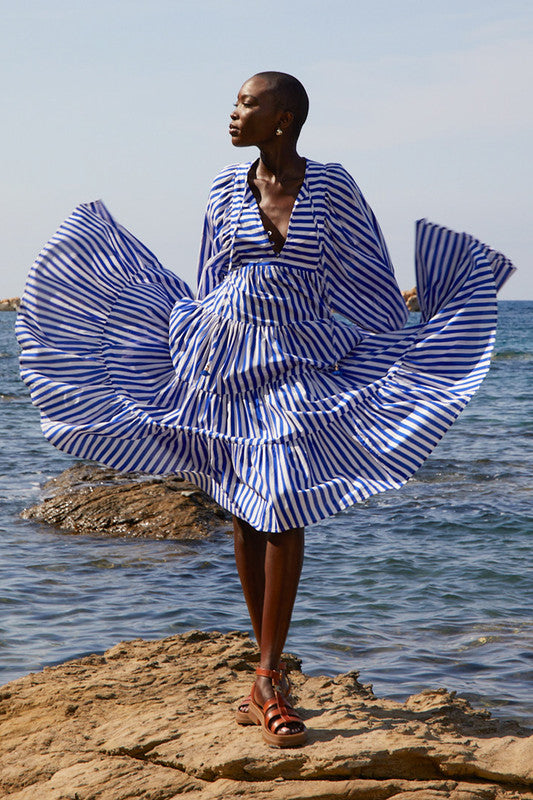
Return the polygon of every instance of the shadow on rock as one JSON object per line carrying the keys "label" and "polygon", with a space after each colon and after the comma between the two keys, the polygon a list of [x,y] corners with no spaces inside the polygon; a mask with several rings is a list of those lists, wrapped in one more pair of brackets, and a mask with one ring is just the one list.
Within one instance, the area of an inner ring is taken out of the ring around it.
{"label": "shadow on rock", "polygon": [[375,697],[370,688],[359,683],[355,673],[333,677],[304,675],[298,668],[298,660],[291,660],[290,677],[311,733],[307,745],[282,751],[266,746],[257,726],[239,727],[234,720],[235,705],[250,690],[257,653],[254,643],[243,633],[193,632],[151,642],[137,640],[118,644],[101,656],[89,656],[32,674],[4,686],[0,694],[0,796],[17,800],[64,800],[72,797],[117,800],[141,796],[146,800],[167,800],[190,795],[195,800],[215,800],[239,797],[284,800],[347,798],[358,800],[531,800],[533,781],[533,735],[519,726],[511,735],[509,726],[471,709],[467,702],[444,691],[417,693],[403,704]]}

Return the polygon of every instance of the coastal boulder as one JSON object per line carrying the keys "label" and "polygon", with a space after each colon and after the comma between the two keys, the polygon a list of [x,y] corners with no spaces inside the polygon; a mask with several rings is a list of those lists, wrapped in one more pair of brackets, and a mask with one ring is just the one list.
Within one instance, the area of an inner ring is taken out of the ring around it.
{"label": "coastal boulder", "polygon": [[217,529],[229,527],[230,515],[194,485],[175,476],[157,477],[131,473],[124,473],[90,464],[79,463],[43,485],[44,498],[40,503],[22,512],[21,517],[53,525],[68,532],[79,534],[138,537],[161,539],[193,539],[204,538]]}
{"label": "coastal boulder", "polygon": [[0,299],[0,311],[17,311],[20,305],[20,297],[12,297],[8,298]]}
{"label": "coastal boulder", "polygon": [[406,303],[407,307],[410,312],[419,312],[420,308],[417,291],[417,287],[416,286],[409,290],[402,291],[402,295]]}

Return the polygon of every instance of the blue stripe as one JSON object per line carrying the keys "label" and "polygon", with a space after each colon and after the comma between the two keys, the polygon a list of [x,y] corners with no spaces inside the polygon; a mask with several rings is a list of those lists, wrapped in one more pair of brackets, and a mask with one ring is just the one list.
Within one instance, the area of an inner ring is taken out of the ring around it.
{"label": "blue stripe", "polygon": [[40,254],[30,274],[16,326],[21,346],[21,372],[40,411],[43,433],[61,450],[123,470],[179,474],[211,494],[218,503],[262,530],[278,531],[315,522],[374,494],[401,486],[420,466],[478,388],[489,366],[497,314],[495,292],[514,270],[509,260],[466,234],[458,234],[422,220],[417,223],[416,264],[422,319],[418,326],[402,329],[407,315],[381,231],[358,186],[340,165],[307,162],[305,179],[292,211],[286,244],[278,255],[272,250],[246,177],[250,164],[228,166],[216,179],[209,198],[201,246],[197,300],[184,282],[161,266],[153,253],[114,220],[100,201],[78,207]]}

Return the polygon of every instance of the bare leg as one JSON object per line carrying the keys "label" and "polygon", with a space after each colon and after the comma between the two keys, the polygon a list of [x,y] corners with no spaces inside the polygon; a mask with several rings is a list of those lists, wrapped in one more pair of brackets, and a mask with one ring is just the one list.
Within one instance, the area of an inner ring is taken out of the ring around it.
{"label": "bare leg", "polygon": [[[266,669],[277,669],[288,632],[303,562],[304,542],[304,528],[299,528],[280,533],[269,533],[257,531],[245,522],[234,517],[234,539],[237,568],[254,630],[260,649],[260,666]],[[271,679],[259,676],[256,681],[255,697],[257,701],[263,703],[273,695]]]}
{"label": "bare leg", "polygon": [[257,531],[244,521],[233,516],[235,560],[244,595],[247,605],[255,636],[259,646],[261,645],[261,636],[265,583],[265,572],[266,534]]}

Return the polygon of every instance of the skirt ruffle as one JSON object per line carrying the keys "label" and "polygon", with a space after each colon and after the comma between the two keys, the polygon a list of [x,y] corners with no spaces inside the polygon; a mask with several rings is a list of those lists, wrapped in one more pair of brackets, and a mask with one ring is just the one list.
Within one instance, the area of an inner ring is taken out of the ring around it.
{"label": "skirt ruffle", "polygon": [[[202,343],[215,337],[232,364],[232,349],[242,336],[257,337],[256,349],[265,333],[233,321],[213,318],[181,279],[162,267],[150,251],[112,219],[102,202],[79,206],[40,254],[29,276],[16,324],[21,350],[21,373],[40,412],[43,433],[57,447],[75,456],[96,460],[120,470],[160,474],[177,473],[205,490],[221,505],[259,530],[278,532],[313,523],[374,494],[403,485],[420,466],[478,388],[489,367],[497,319],[496,291],[514,270],[509,260],[472,238],[420,220],[417,226],[416,267],[422,314],[420,324],[394,332],[371,334],[339,324],[337,337],[345,347],[339,363],[311,365],[305,361],[306,348],[294,333],[277,331],[276,346],[265,347],[262,357],[287,362],[286,352],[294,353],[290,368],[275,372],[262,387],[244,379],[229,391],[227,377],[204,370],[208,354]],[[310,322],[309,336],[318,335]],[[189,351],[182,343],[190,336]]]}

